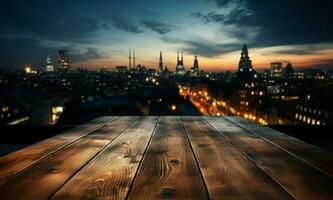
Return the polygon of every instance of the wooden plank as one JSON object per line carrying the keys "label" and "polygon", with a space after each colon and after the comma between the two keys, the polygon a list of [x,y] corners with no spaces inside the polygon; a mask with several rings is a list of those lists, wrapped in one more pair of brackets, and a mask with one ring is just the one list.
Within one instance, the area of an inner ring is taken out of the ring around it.
{"label": "wooden plank", "polygon": [[294,155],[298,158],[319,169],[326,173],[332,177],[333,177],[333,155],[330,153],[322,150],[312,145],[306,143],[293,137],[287,135],[266,126],[262,126],[250,121],[240,117],[232,116],[234,117],[225,117],[229,120],[246,129],[250,131],[254,134],[256,134],[265,139],[266,139],[275,145],[289,152]]}
{"label": "wooden plank", "polygon": [[288,191],[291,195],[297,199],[332,199],[333,193],[333,179],[329,176],[298,159],[288,153],[256,135],[251,133],[227,120],[222,118],[210,117],[205,118],[212,125],[234,145],[238,148],[259,167],[268,174]]}
{"label": "wooden plank", "polygon": [[117,119],[106,126],[82,138],[70,145],[65,147],[62,149],[40,161],[34,165],[24,170],[0,184],[0,196],[3,199],[33,199],[35,200],[48,198],[76,173],[100,151],[132,123],[137,117],[124,117]]}
{"label": "wooden plank", "polygon": [[158,123],[157,127],[141,164],[137,175],[129,192],[128,199],[201,199],[207,199],[208,195],[202,178],[185,132],[182,125],[179,117],[161,117]]}
{"label": "wooden plank", "polygon": [[41,159],[54,152],[71,143],[92,132],[108,123],[116,117],[102,117],[88,123],[55,136],[45,140],[23,149],[17,151],[7,155],[0,158],[0,182],[8,178],[12,175],[20,171],[36,162]]}
{"label": "wooden plank", "polygon": [[208,189],[209,195],[211,199],[283,199],[294,199],[290,195],[265,173],[249,160],[223,136],[214,129],[201,117],[182,117],[183,123],[190,140],[194,152],[196,156],[206,184]]}
{"label": "wooden plank", "polygon": [[157,123],[158,117],[140,117],[140,118],[111,143],[107,147],[68,182],[54,195],[52,199],[125,199],[127,193],[149,141]]}

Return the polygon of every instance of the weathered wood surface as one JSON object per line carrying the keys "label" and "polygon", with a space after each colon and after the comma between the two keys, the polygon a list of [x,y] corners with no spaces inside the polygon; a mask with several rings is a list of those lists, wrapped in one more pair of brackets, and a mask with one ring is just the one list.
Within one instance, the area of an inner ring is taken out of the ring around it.
{"label": "weathered wood surface", "polygon": [[304,199],[333,199],[332,158],[331,154],[291,137],[266,127],[260,126],[238,117],[136,117],[108,117],[100,118],[78,128],[41,142],[29,147],[0,158],[0,199],[10,200],[15,199],[148,199]]}
{"label": "weathered wood surface", "polygon": [[143,159],[142,164],[135,179],[129,194],[128,199],[201,199],[207,199],[208,195],[198,167],[187,137],[179,117],[161,117],[157,126],[151,142]]}
{"label": "weathered wood surface", "polygon": [[220,133],[227,137],[232,144],[237,147],[254,162],[257,166],[263,170],[284,187],[291,195],[297,199],[332,199],[333,183],[333,179],[321,171],[316,169],[285,151],[256,135],[251,133],[227,120],[222,118],[206,118]]}
{"label": "weathered wood surface", "polygon": [[85,135],[90,133],[105,125],[116,117],[102,117],[83,125],[65,132],[54,137],[45,140],[35,144],[22,150],[19,150],[8,155],[0,157],[0,182],[5,179],[25,168],[29,166],[42,158],[69,144],[77,140]]}
{"label": "weathered wood surface", "polygon": [[290,199],[294,199],[284,190],[272,179],[249,160],[223,136],[215,130],[203,119],[196,117],[182,117],[182,121],[190,139],[200,167],[202,171],[211,199]]}
{"label": "weathered wood surface", "polygon": [[68,146],[42,160],[37,164],[30,167],[24,170],[12,177],[8,180],[0,184],[0,196],[3,199],[32,199],[36,200],[41,199],[47,199],[58,189],[95,155],[106,145],[121,133],[136,117],[127,117],[115,120],[106,126],[82,138]]}
{"label": "weathered wood surface", "polygon": [[281,148],[293,154],[304,161],[322,171],[333,177],[333,154],[323,151],[316,147],[308,144],[302,141],[282,133],[266,126],[262,126],[250,121],[245,119],[245,118],[233,116],[234,117],[226,117],[227,119],[261,137],[267,140]]}
{"label": "weathered wood surface", "polygon": [[86,166],[76,175],[59,191],[55,195],[52,199],[60,199],[58,200],[67,199],[124,199],[137,170],[137,169],[147,145],[157,123],[157,117],[141,117],[111,143],[91,162]]}

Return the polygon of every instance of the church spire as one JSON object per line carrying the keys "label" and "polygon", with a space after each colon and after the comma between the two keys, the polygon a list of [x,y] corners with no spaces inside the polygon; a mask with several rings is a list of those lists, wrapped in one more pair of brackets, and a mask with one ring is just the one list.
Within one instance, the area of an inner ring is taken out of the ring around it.
{"label": "church spire", "polygon": [[163,63],[162,50],[160,50],[160,54],[159,65],[159,70],[162,72],[164,69]]}

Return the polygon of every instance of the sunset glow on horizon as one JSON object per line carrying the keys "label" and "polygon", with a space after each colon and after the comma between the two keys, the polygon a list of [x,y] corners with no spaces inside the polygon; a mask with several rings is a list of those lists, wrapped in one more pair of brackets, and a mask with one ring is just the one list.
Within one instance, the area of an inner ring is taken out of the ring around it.
{"label": "sunset glow on horizon", "polygon": [[306,2],[300,0],[264,1],[236,0],[197,0],[193,1],[165,0],[158,1],[150,0],[125,1],[102,0],[95,4],[87,0],[70,2],[64,1],[52,2],[37,0],[32,2],[4,3],[0,17],[1,30],[0,37],[1,44],[7,48],[1,48],[2,69],[21,69],[28,64],[37,67],[45,64],[46,57],[50,55],[53,64],[57,65],[58,60],[57,53],[60,48],[69,51],[70,66],[74,68],[82,67],[94,70],[106,67],[113,68],[118,65],[128,65],[128,49],[136,49],[137,64],[157,68],[160,49],[163,49],[163,56],[164,62],[170,70],[174,70],[176,63],[176,54],[178,50],[184,50],[184,63],[187,70],[193,65],[194,55],[199,55],[199,65],[202,70],[216,72],[237,69],[242,45],[246,42],[255,69],[263,69],[268,67],[271,62],[279,61],[285,64],[291,62],[295,68],[310,67],[314,68],[333,69],[333,40],[332,15],[328,15],[333,7],[332,2],[324,0],[320,3],[313,0]]}

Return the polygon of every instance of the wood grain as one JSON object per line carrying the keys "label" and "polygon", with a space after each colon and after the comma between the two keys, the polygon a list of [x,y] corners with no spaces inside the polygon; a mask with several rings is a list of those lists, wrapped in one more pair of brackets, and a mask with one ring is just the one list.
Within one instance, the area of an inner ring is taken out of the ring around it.
{"label": "wood grain", "polygon": [[88,123],[55,136],[45,140],[23,149],[17,151],[2,157],[0,157],[0,182],[8,178],[12,175],[29,166],[51,153],[56,151],[60,149],[71,142],[75,141],[84,136],[103,126],[113,120],[116,117],[102,117]]}
{"label": "wood grain", "polygon": [[289,199],[293,199],[289,194],[253,163],[249,160],[223,136],[211,127],[203,118],[195,117],[182,117],[182,121],[190,139],[194,151],[196,156],[209,192],[210,199]]}
{"label": "wood grain", "polygon": [[207,199],[208,195],[202,178],[188,140],[181,123],[179,117],[161,117],[151,141],[130,191],[128,199],[201,199]]}
{"label": "wood grain", "polygon": [[158,117],[141,117],[110,144],[91,162],[87,165],[54,195],[52,199],[57,199],[61,200],[66,199],[125,199],[127,193],[131,184],[149,141],[156,125]]}
{"label": "wood grain", "polygon": [[330,153],[322,150],[312,145],[306,143],[293,137],[287,135],[266,126],[262,126],[241,117],[237,117],[233,116],[234,117],[225,117],[229,120],[250,131],[268,140],[274,144],[282,148],[295,155],[299,158],[308,163],[318,168],[326,173],[332,177],[333,177],[333,155]]}
{"label": "wood grain", "polygon": [[37,163],[26,169],[0,184],[0,195],[1,199],[32,199],[36,200],[49,198],[57,190],[82,167],[100,151],[111,141],[119,135],[122,131],[126,129],[131,122],[137,118],[135,117],[125,117],[121,118],[118,118],[107,125],[67,146],[53,154],[48,156]]}
{"label": "wood grain", "polygon": [[210,117],[205,117],[209,122],[211,124],[235,146],[238,148],[259,167],[263,170],[278,182],[293,196],[297,199],[332,199],[333,193],[333,180],[331,177],[289,154],[289,153],[275,146],[256,135],[251,133],[227,120],[222,118]]}

